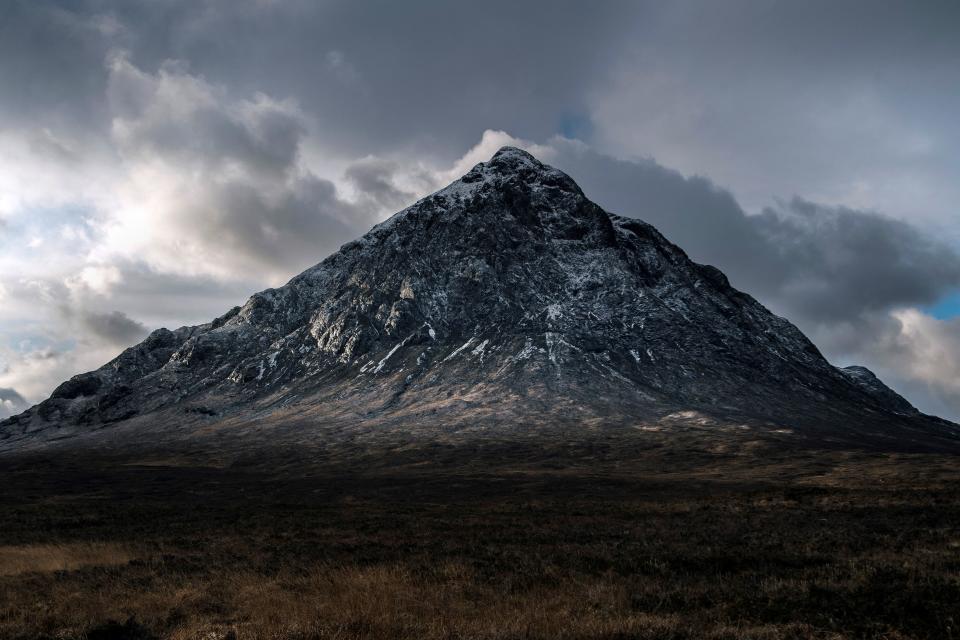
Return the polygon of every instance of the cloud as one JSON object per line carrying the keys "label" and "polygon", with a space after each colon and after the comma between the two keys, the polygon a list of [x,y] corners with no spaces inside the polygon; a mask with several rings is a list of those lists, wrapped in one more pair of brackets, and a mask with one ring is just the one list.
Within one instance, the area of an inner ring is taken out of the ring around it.
{"label": "cloud", "polygon": [[174,61],[165,61],[156,74],[145,73],[132,64],[124,54],[115,53],[109,61],[108,96],[112,114],[112,131],[114,139],[125,158],[142,162],[160,158],[162,162],[184,163],[191,169],[221,173],[233,172],[249,180],[273,179],[294,170],[300,142],[305,132],[302,116],[294,103],[276,101],[263,94],[257,94],[250,99],[231,100],[225,90],[189,73],[185,64]]}
{"label": "cloud", "polygon": [[7,87],[18,87],[17,91],[6,92],[0,103],[0,113],[8,123],[38,125],[87,125],[93,120],[103,99],[104,76],[96,70],[107,49],[104,36],[102,19],[93,11],[71,11],[51,2],[5,2],[3,20],[0,24],[0,82]]}
{"label": "cloud", "polygon": [[326,53],[324,57],[327,68],[335,74],[344,84],[351,85],[358,85],[361,81],[361,76],[351,63],[348,61],[342,51],[336,50],[331,50]]}
{"label": "cloud", "polygon": [[74,299],[85,308],[92,309],[114,308],[126,310],[148,328],[165,327],[173,328],[187,324],[198,324],[206,322],[241,302],[264,286],[256,270],[237,275],[246,276],[225,282],[208,275],[184,275],[158,271],[142,261],[119,261],[113,264],[120,274],[119,280],[110,287],[108,294],[101,296],[84,292],[77,294]]}
{"label": "cloud", "polygon": [[0,387],[0,419],[15,415],[30,407],[27,402],[15,389]]}
{"label": "cloud", "polygon": [[116,311],[101,313],[84,310],[78,313],[77,319],[86,333],[106,342],[125,348],[134,344],[145,337],[149,331],[145,325],[130,318],[122,312]]}
{"label": "cloud", "polygon": [[395,175],[403,170],[398,163],[383,159],[370,156],[348,166],[344,174],[345,179],[358,193],[359,197],[368,199],[374,207],[386,211],[396,211],[412,203],[416,198],[416,194],[402,189],[395,182]]}
{"label": "cloud", "polygon": [[796,198],[764,211],[762,215],[750,218],[766,242],[776,249],[777,260],[786,267],[786,272],[775,293],[782,299],[781,304],[795,317],[802,317],[821,322],[843,321],[857,315],[912,306],[930,305],[960,285],[960,255],[954,249],[919,231],[909,224],[874,213],[841,207],[828,207]]}
{"label": "cloud", "polygon": [[852,1],[839,6],[823,2],[761,4],[738,0],[723,3],[693,2],[667,3],[648,13],[629,51],[612,64],[609,84],[590,94],[591,144],[621,158],[644,152],[686,173],[707,175],[732,189],[747,210],[755,213],[773,198],[801,194],[807,198],[862,209],[879,209],[929,224],[950,224],[960,192],[951,175],[960,163],[960,127],[952,116],[960,107],[960,95],[944,95],[941,88],[957,82],[960,45],[954,34],[960,14],[957,3],[934,0],[919,8],[911,3]]}
{"label": "cloud", "polygon": [[82,295],[85,290],[96,294],[105,295],[117,284],[122,281],[122,275],[120,271],[115,265],[107,264],[93,264],[85,266],[76,274],[67,277],[64,282],[68,288],[76,295]]}
{"label": "cloud", "polygon": [[903,309],[891,313],[871,335],[870,356],[878,371],[887,372],[901,379],[924,385],[922,389],[932,396],[932,408],[940,405],[953,416],[960,416],[960,318],[939,320],[914,309]]}
{"label": "cloud", "polygon": [[[118,256],[136,256],[163,271],[197,275],[211,274],[226,280],[257,270],[273,284],[316,262],[375,222],[375,211],[342,199],[333,183],[312,173],[300,163],[300,147],[307,127],[295,103],[277,101],[260,93],[250,98],[232,99],[225,90],[189,73],[183,65],[167,62],[154,74],[145,73],[120,54],[110,61],[109,95],[114,114],[112,134],[123,160],[126,179],[119,188],[119,201],[103,225],[107,241],[97,252],[98,260],[111,261]],[[377,189],[370,197],[376,202],[388,195],[358,165],[353,182]]]}
{"label": "cloud", "polygon": [[110,50],[129,49],[131,64],[152,74],[168,60],[188,60],[193,73],[240,92],[259,91],[272,96],[293,96],[316,119],[315,138],[325,151],[352,158],[413,146],[446,159],[457,154],[487,127],[497,126],[542,139],[552,134],[568,114],[582,109],[586,92],[602,83],[606,69],[629,41],[645,11],[644,3],[612,0],[585,12],[574,0],[557,0],[549,5],[492,0],[477,12],[476,7],[433,0],[404,5],[379,1],[365,6],[339,0],[324,3],[215,0],[198,5],[188,0],[153,3],[89,0],[67,3],[42,0],[16,3],[5,15],[0,61],[0,81],[27,89],[5,100],[8,114],[34,124],[39,116],[50,123],[68,117],[73,126],[101,127],[110,122],[103,92],[110,79],[99,65]]}
{"label": "cloud", "polygon": [[[211,20],[178,31],[183,35],[168,56],[198,61],[200,72],[216,74],[232,85],[256,86],[273,95],[297,95],[300,104],[318,119],[317,140],[323,148],[354,157],[412,146],[451,158],[491,125],[543,139],[555,131],[564,114],[582,105],[584,94],[604,77],[604,69],[626,41],[643,7],[634,2],[608,1],[586,13],[577,2],[561,0],[548,6],[499,0],[485,3],[482,12],[469,5],[430,0],[402,6],[388,1],[365,6],[341,1],[320,4],[286,3],[265,7],[248,4],[238,11],[232,4],[213,5]],[[168,12],[165,18],[180,26],[191,17]],[[221,38],[224,20],[230,24],[232,38]],[[213,37],[220,43],[215,52],[208,44]]]}
{"label": "cloud", "polygon": [[21,88],[0,100],[0,115],[15,128],[46,128],[84,158],[91,139],[109,132],[113,114],[107,97],[112,71],[101,64],[110,51],[127,49],[129,64],[152,75],[174,60],[186,61],[192,74],[236,97],[260,93],[296,101],[310,120],[303,145],[316,155],[344,159],[405,153],[448,163],[488,128],[507,130],[526,139],[545,140],[555,133],[576,131],[597,150],[629,159],[648,154],[686,174],[705,174],[731,188],[748,211],[757,212],[773,198],[801,194],[810,200],[883,211],[946,227],[960,243],[960,232],[949,228],[960,190],[955,181],[960,145],[960,96],[942,90],[958,81],[960,43],[954,34],[960,11],[951,0],[929,0],[919,9],[908,3],[854,0],[839,7],[821,1],[767,6],[744,0],[717,3],[689,0],[677,2],[609,1],[586,12],[574,0],[545,3],[486,2],[483,9],[433,0],[403,5],[393,3],[228,1],[135,3],[112,0],[14,2],[5,12],[0,41],[0,83]]}

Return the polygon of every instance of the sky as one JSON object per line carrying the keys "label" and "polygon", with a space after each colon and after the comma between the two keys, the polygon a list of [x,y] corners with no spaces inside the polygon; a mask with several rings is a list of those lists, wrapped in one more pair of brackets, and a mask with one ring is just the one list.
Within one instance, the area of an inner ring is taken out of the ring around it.
{"label": "sky", "polygon": [[100,366],[154,329],[206,322],[265,287],[277,286],[404,206],[451,181],[507,143],[522,147],[573,176],[591,199],[612,212],[647,220],[696,260],[724,269],[733,284],[798,325],[835,365],[865,364],[924,411],[960,420],[960,37],[960,2],[711,0],[570,2],[456,1],[106,0],[4,0],[0,7],[0,418],[41,400],[65,378]]}

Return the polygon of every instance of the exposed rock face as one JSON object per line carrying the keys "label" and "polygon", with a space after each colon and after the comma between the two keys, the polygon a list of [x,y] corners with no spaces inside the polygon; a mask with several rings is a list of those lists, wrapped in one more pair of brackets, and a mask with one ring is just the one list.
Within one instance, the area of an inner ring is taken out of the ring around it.
{"label": "exposed rock face", "polygon": [[731,285],[717,268],[696,264],[646,222],[607,213],[587,199],[571,178],[514,148],[505,148],[449,186],[402,211],[279,289],[267,289],[208,325],[156,332],[97,371],[78,376],[58,387],[50,399],[0,426],[5,436],[117,422],[158,411],[202,414],[210,419],[294,406],[313,419],[380,416],[412,421],[424,416],[453,425],[481,424],[520,429],[514,420],[535,414],[565,420],[607,417],[618,420],[656,420],[679,412],[804,430],[831,438],[860,433],[907,434],[910,439],[953,436],[952,424],[924,416],[863,368],[838,369],[830,365],[798,329]]}

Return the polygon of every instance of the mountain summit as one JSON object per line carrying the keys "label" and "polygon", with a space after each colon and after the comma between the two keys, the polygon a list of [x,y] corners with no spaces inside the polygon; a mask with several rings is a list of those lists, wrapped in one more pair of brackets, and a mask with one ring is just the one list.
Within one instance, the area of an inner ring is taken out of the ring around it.
{"label": "mountain summit", "polygon": [[518,149],[506,146],[455,182],[398,213],[282,287],[264,291],[206,325],[157,331],[101,368],[65,381],[48,400],[0,424],[0,435],[9,445],[27,438],[51,439],[98,430],[158,437],[170,430],[205,431],[275,421],[299,425],[302,434],[324,425],[390,425],[413,431],[426,424],[445,432],[533,429],[541,423],[664,429],[675,422],[794,432],[822,443],[900,443],[935,448],[957,441],[956,425],[922,414],[862,367],[834,368],[796,327],[735,288],[717,268],[695,263],[651,226],[639,220],[608,213],[586,198],[573,179]]}

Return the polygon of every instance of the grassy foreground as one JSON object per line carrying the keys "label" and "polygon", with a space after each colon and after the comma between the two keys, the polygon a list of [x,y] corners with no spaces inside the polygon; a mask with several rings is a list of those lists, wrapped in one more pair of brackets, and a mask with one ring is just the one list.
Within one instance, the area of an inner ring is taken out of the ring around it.
{"label": "grassy foreground", "polygon": [[960,465],[951,457],[815,454],[820,466],[804,475],[796,464],[781,476],[774,464],[758,475],[747,466],[706,474],[615,465],[590,473],[562,468],[457,472],[409,468],[360,474],[325,474],[321,468],[283,473],[162,462],[74,461],[69,464],[39,459],[6,464],[0,474],[0,638],[201,638],[205,639],[576,638],[960,638]]}

